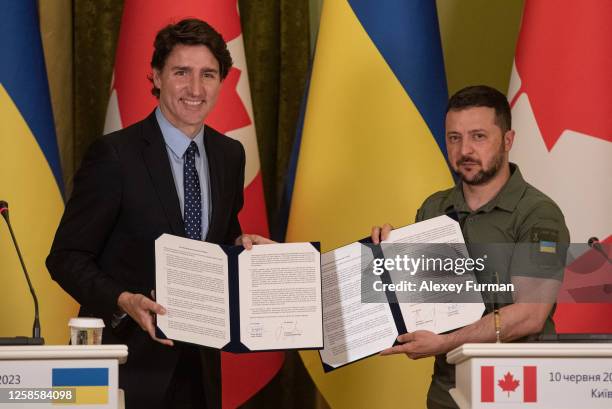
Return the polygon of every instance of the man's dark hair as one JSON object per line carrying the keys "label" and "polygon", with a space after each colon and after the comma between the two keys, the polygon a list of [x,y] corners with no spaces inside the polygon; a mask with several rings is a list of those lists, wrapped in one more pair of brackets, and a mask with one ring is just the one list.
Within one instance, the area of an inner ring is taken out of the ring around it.
{"label": "man's dark hair", "polygon": [[[233,63],[225,42],[222,36],[214,28],[204,21],[193,18],[188,19],[184,19],[175,24],[168,25],[159,31],[156,36],[154,43],[154,50],[151,62],[151,67],[161,72],[169,55],[177,44],[184,45],[204,45],[209,49],[219,63],[219,73],[221,80],[225,79]],[[152,94],[159,99],[160,91],[153,83]],[[152,77],[148,78],[152,82]]]}
{"label": "man's dark hair", "polygon": [[457,92],[449,99],[446,112],[453,111],[457,111],[473,107],[488,107],[495,109],[495,124],[500,127],[504,135],[511,127],[511,110],[506,96],[494,88],[484,85],[477,85],[475,86],[469,86],[462,89]]}

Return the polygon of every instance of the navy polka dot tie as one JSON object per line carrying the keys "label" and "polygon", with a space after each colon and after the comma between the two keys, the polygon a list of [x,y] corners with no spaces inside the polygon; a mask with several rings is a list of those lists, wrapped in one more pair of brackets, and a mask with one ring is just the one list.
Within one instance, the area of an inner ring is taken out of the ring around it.
{"label": "navy polka dot tie", "polygon": [[198,151],[196,143],[192,141],[185,153],[184,158],[184,166],[183,171],[184,175],[184,220],[186,237],[195,240],[201,240],[202,232],[202,209],[200,185],[199,177],[195,165],[195,156]]}

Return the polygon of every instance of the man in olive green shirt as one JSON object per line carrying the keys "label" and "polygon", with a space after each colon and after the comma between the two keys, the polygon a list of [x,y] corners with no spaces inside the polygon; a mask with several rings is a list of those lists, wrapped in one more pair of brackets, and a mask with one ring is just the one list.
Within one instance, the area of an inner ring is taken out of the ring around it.
{"label": "man in olive green shirt", "polygon": [[[455,214],[458,218],[465,240],[469,244],[534,243],[537,253],[538,243],[544,243],[559,251],[569,242],[569,234],[561,210],[551,199],[525,181],[516,165],[509,163],[508,157],[515,135],[511,127],[510,107],[505,96],[495,89],[485,86],[475,86],[462,89],[449,99],[445,123],[448,160],[459,181],[455,188],[435,193],[427,198],[417,213],[416,222],[446,214]],[[531,258],[524,253],[531,251],[528,246],[523,251],[511,251],[504,261],[507,265],[502,270],[500,281],[515,284],[514,302],[500,307],[501,337],[504,342],[518,340],[532,334],[554,331],[554,326],[550,317],[554,306],[554,296],[536,301],[532,294],[556,294],[560,276],[553,276],[559,269],[559,265],[536,264],[536,270],[524,260]],[[474,323],[450,333],[438,334],[427,331],[417,331],[398,336],[399,345],[385,350],[383,354],[405,353],[412,359],[435,356],[434,373],[427,400],[428,409],[458,408],[447,391],[455,385],[454,365],[446,363],[446,353],[464,343],[497,341],[491,303],[487,303],[487,311],[482,318]],[[372,238],[375,243],[386,239],[393,226],[387,225],[372,228]]]}

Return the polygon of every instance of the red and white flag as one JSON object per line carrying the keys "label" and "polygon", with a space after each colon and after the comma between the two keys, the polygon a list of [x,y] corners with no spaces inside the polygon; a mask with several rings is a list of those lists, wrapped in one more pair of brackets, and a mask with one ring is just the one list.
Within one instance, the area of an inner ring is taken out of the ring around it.
{"label": "red and white flag", "polygon": [[[157,101],[150,92],[152,85],[146,78],[151,72],[150,63],[155,35],[162,28],[169,24],[177,22],[184,18],[195,17],[206,21],[221,33],[228,46],[234,65],[223,83],[216,107],[206,119],[206,123],[217,130],[241,142],[246,151],[246,163],[244,193],[244,206],[239,218],[243,231],[268,237],[269,233],[263,193],[263,188],[245,56],[237,0],[159,0],[152,2],[145,0],[125,0],[116,55],[114,75],[105,126],[105,133],[121,129],[145,118],[157,106]],[[234,408],[242,404],[269,382],[282,366],[284,355],[281,351],[269,353],[237,354],[222,353],[222,372],[223,408]]]}
{"label": "red and white flag", "polygon": [[[527,180],[555,200],[564,213],[573,243],[586,243],[591,236],[612,240],[612,218],[611,214],[612,194],[612,57],[612,2],[608,0],[575,1],[571,0],[543,1],[527,0],[525,6],[508,95],[512,107],[513,125],[517,135],[509,158],[518,164]],[[612,304],[559,304],[555,317],[559,332],[612,332]],[[595,324],[587,328],[582,323],[585,316],[599,317]],[[592,290],[605,298],[604,286]]]}
{"label": "red and white flag", "polygon": [[511,402],[537,402],[537,366],[481,366],[481,402],[494,402],[498,403]]}

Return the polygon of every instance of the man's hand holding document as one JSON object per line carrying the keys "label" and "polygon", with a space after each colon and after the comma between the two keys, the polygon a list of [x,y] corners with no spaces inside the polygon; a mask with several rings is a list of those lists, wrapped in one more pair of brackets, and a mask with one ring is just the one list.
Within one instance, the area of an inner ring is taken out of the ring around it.
{"label": "man's hand holding document", "polygon": [[[329,371],[392,347],[400,334],[422,330],[438,333],[449,331],[469,324],[481,318],[484,306],[475,275],[484,265],[484,261],[471,259],[467,251],[459,224],[449,216],[441,216],[395,230],[386,225],[384,234],[385,239],[378,245],[367,239],[347,245],[322,255],[324,346],[320,353],[325,371]],[[373,242],[380,238],[380,231],[373,231]]]}

